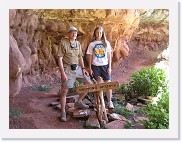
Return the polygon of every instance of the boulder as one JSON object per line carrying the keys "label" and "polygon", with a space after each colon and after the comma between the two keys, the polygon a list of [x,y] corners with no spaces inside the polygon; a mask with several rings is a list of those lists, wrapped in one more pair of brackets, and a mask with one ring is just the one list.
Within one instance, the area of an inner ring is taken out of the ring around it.
{"label": "boulder", "polygon": [[10,96],[14,96],[18,94],[21,88],[22,84],[22,71],[24,70],[25,66],[25,61],[23,56],[19,49],[16,41],[12,35],[10,35],[9,38],[9,44],[10,42],[9,51],[9,76]]}

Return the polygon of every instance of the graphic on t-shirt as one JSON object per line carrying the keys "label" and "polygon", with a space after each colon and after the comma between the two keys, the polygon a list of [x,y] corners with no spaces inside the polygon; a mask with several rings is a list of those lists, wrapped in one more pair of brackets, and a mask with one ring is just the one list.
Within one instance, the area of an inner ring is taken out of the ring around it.
{"label": "graphic on t-shirt", "polygon": [[94,48],[93,47],[93,51],[95,55],[97,58],[101,58],[105,57],[105,48],[103,44],[96,44]]}

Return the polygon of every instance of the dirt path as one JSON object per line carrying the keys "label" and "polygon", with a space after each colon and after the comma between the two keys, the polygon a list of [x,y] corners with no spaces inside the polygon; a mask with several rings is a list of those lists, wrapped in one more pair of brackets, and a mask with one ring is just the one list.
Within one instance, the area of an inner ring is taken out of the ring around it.
{"label": "dirt path", "polygon": [[119,81],[120,83],[124,82],[126,83],[131,76],[132,74],[132,72],[136,72],[145,67],[151,66],[157,62],[157,52],[146,50],[145,50],[135,47],[134,49],[130,50],[130,53],[128,57],[126,57],[120,61],[119,65],[112,70],[112,80],[115,81]]}
{"label": "dirt path", "polygon": [[54,108],[49,106],[50,102],[56,101],[58,97],[56,93],[57,93],[58,89],[58,84],[56,85],[55,83],[56,87],[52,88],[50,92],[37,91],[30,88],[23,88],[19,95],[13,99],[10,99],[10,110],[15,110],[20,111],[23,113],[15,117],[11,117],[10,115],[10,128],[14,129],[18,128],[29,129],[37,129],[35,128],[42,129],[81,129],[84,127],[85,121],[71,117],[72,116],[68,115],[68,122],[64,123],[61,123],[59,119],[60,114],[60,110]]}
{"label": "dirt path", "polygon": [[[22,89],[19,95],[15,97],[10,99],[10,129],[65,129],[82,129],[84,128],[85,120],[74,118],[69,115],[68,116],[68,121],[66,122],[60,122],[59,118],[60,114],[60,110],[57,110],[52,107],[49,107],[50,102],[55,101],[58,99],[57,93],[58,91],[58,83],[54,83],[51,87],[52,89],[48,92],[33,90],[33,89],[29,87],[25,88]],[[139,71],[142,68],[151,65],[156,62],[155,54],[151,52],[152,51],[137,49],[137,51],[135,47],[135,50],[131,50],[129,56],[121,61],[119,64],[119,66],[115,68],[112,72],[112,81],[126,82],[131,75],[132,71],[133,72]]]}

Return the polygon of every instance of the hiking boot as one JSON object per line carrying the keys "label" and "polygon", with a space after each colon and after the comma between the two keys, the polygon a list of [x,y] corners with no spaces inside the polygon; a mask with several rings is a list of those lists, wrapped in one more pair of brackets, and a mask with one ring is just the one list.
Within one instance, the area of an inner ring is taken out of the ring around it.
{"label": "hiking boot", "polygon": [[108,104],[108,108],[110,109],[113,109],[114,107],[113,102],[111,100]]}
{"label": "hiking boot", "polygon": [[90,106],[86,105],[81,101],[80,102],[76,102],[74,106],[76,109],[88,109],[89,107]]}
{"label": "hiking boot", "polygon": [[61,116],[60,120],[63,122],[66,122],[67,121],[66,116],[66,112],[61,112]]}

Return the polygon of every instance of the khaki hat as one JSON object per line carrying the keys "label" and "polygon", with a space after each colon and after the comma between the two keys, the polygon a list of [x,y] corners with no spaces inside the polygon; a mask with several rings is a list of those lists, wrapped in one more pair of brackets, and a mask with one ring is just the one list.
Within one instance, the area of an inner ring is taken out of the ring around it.
{"label": "khaki hat", "polygon": [[71,26],[69,30],[68,33],[72,31],[78,31],[76,27],[72,26],[72,28]]}

